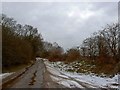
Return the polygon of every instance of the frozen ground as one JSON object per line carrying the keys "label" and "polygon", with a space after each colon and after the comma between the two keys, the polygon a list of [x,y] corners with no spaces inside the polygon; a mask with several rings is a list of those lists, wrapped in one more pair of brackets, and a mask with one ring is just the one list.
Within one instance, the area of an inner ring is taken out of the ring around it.
{"label": "frozen ground", "polygon": [[[73,88],[87,88],[85,87],[90,88],[118,88],[118,76],[120,76],[120,75],[116,75],[112,78],[107,77],[103,77],[97,76],[93,74],[89,74],[87,75],[79,73],[73,73],[64,71],[63,68],[61,71],[61,66],[56,67],[56,66],[55,62],[54,64],[46,60],[44,60],[48,71],[51,73],[51,77],[53,81],[57,82],[57,83],[65,85],[66,87]],[[65,65],[61,65],[64,67],[65,67]],[[59,63],[61,62],[57,62],[57,64]]]}

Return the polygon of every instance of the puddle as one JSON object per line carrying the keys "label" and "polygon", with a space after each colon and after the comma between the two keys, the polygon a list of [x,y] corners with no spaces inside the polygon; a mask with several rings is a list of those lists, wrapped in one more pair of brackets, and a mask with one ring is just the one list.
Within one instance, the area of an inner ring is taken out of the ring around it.
{"label": "puddle", "polygon": [[33,78],[32,76],[31,81],[29,84],[30,85],[34,85],[34,81],[35,82],[37,81],[35,80],[37,71],[36,70],[33,74]]}

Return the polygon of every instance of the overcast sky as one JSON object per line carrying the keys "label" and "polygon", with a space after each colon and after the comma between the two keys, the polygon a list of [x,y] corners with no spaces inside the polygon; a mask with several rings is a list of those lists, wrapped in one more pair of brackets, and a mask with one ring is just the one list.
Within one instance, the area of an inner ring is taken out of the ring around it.
{"label": "overcast sky", "polygon": [[42,2],[36,3],[38,2],[33,3],[17,2],[16,3],[12,2],[10,3],[3,3],[2,6],[3,13],[10,17],[12,17],[20,23],[24,25],[25,24],[29,24],[33,26],[38,28],[39,32],[41,33],[44,39],[44,40],[54,43],[52,42],[56,42],[65,49],[80,45],[85,38],[90,37],[91,34],[101,29],[107,25],[105,24],[111,24],[117,22],[118,14],[118,3],[116,2],[88,2],[90,3],[86,2],[82,3],[82,2],[59,2]]}

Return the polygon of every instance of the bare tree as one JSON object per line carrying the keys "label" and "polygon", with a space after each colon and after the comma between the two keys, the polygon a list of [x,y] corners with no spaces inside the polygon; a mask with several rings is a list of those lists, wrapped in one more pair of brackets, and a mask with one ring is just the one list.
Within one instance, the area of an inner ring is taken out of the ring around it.
{"label": "bare tree", "polygon": [[106,43],[108,48],[109,48],[110,52],[108,53],[114,58],[112,59],[118,60],[118,56],[117,58],[118,54],[118,45],[119,47],[118,42],[119,42],[118,39],[119,39],[118,36],[119,35],[118,24],[112,24],[114,25],[109,26],[111,25],[106,26],[108,27],[106,28],[102,31],[101,30],[101,35],[104,39]]}

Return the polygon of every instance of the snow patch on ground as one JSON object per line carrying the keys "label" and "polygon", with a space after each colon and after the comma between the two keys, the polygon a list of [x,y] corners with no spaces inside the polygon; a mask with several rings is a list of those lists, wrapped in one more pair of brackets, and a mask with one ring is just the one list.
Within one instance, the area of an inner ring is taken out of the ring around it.
{"label": "snow patch on ground", "polygon": [[[53,66],[59,64],[62,62],[56,62],[57,64],[54,63],[54,64],[46,60],[45,59],[45,64],[47,68],[47,69],[51,74],[51,78],[58,83],[67,86],[65,87],[74,88],[85,88],[79,83],[78,82],[84,83],[85,84],[86,82],[86,86],[96,88],[94,87],[99,88],[109,88],[107,87],[112,88],[118,88],[118,76],[120,75],[116,75],[112,78],[106,77],[102,77],[91,74],[85,75],[86,74],[74,73],[68,72],[61,70],[61,67],[57,66],[59,67]],[[65,67],[64,63],[62,66]]]}
{"label": "snow patch on ground", "polygon": [[[86,75],[80,74],[82,75],[77,74],[79,75],[76,74],[72,75],[74,74],[64,73],[66,75],[76,79],[77,80],[81,82],[89,83],[90,84],[100,87],[108,87],[112,88],[113,86],[112,84],[117,84],[119,83],[115,80],[118,79],[118,75],[117,75],[113,78],[109,78],[105,77],[103,78],[98,76],[90,75]],[[114,86],[115,87],[113,88],[117,88],[117,86]],[[116,78],[115,79],[115,77],[116,77]]]}
{"label": "snow patch on ground", "polygon": [[2,79],[3,79],[11,75],[12,74],[14,73],[0,73],[0,86],[2,83]]}
{"label": "snow patch on ground", "polygon": [[85,88],[83,87],[76,82],[68,79],[67,78],[63,78],[59,76],[55,76],[51,75],[50,76],[52,79],[54,81],[67,87],[72,88]]}
{"label": "snow patch on ground", "polygon": [[0,75],[0,79],[3,79],[11,75],[12,74],[14,73],[3,73],[1,74]]}
{"label": "snow patch on ground", "polygon": [[70,88],[85,88],[76,82],[71,80],[61,80],[63,81],[59,81],[58,83],[66,86]]}

